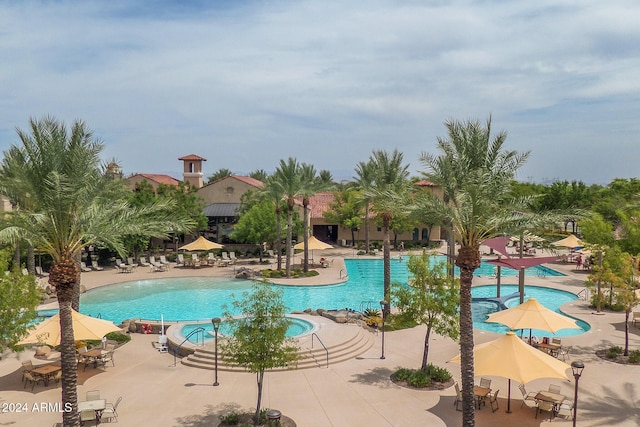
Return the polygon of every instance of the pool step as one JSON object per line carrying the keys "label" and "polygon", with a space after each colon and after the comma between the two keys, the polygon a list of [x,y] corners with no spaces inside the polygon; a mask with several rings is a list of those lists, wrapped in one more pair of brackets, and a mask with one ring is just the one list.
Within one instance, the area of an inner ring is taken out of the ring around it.
{"label": "pool step", "polygon": [[[328,364],[334,364],[353,359],[371,348],[375,341],[376,337],[373,333],[354,325],[341,325],[346,331],[341,331],[340,337],[321,337],[329,352]],[[327,366],[327,356],[324,348],[315,338],[311,349],[311,335],[299,339],[300,348],[298,352],[298,359],[294,367],[286,367],[273,369],[272,371],[280,371],[292,369],[305,369]],[[212,345],[197,349],[194,353],[180,360],[183,365],[204,369],[214,370],[215,366],[215,352]],[[229,360],[219,353],[218,358],[218,370],[225,371],[247,371],[242,367],[231,364]]]}

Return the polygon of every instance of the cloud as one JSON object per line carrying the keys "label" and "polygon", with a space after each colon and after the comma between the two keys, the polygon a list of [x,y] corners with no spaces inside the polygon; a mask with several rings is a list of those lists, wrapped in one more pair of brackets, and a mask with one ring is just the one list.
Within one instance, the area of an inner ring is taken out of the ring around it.
{"label": "cloud", "polygon": [[[0,4],[0,47],[11,65],[0,71],[3,83],[0,89],[0,149],[16,141],[14,127],[26,128],[27,118],[51,114],[63,120],[84,119],[106,143],[105,155],[120,159],[126,172],[170,172],[180,178],[181,166],[176,158],[192,152],[208,158],[206,174],[223,167],[246,173],[256,169],[274,170],[279,159],[294,155],[320,169],[351,171],[358,161],[367,160],[372,148],[401,149],[417,173],[419,152],[435,150],[436,137],[443,136],[445,119],[484,119],[492,114],[496,129],[507,129],[509,148],[533,151],[525,172],[536,181],[550,177],[606,182],[617,176],[635,177],[635,168],[613,167],[616,143],[638,159],[636,139],[639,95],[640,29],[635,22],[640,5],[624,0],[609,4],[594,1],[542,2],[454,1],[407,2],[376,0],[364,4],[332,1],[245,1],[205,2],[49,2],[33,1]],[[564,146],[581,146],[581,160],[591,167],[576,169],[560,168],[550,160]],[[609,141],[612,128],[616,133],[615,141]]]}

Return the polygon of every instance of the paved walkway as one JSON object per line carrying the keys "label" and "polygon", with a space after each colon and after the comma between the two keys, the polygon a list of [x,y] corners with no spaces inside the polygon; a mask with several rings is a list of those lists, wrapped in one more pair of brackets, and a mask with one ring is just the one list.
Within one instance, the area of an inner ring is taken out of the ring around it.
{"label": "paved walkway", "polygon": [[[419,367],[421,359],[425,328],[417,328],[387,333],[385,337],[385,359],[381,360],[380,335],[374,347],[356,359],[324,368],[266,374],[263,407],[276,408],[295,420],[300,427],[460,426],[462,414],[454,410],[454,388],[441,391],[419,391],[398,387],[389,380],[389,375],[399,367]],[[219,372],[219,387],[212,387],[213,372],[174,364],[173,355],[158,353],[151,344],[158,336],[133,334],[131,342],[116,351],[115,367],[80,371],[78,391],[81,401],[86,391],[98,389],[111,403],[123,396],[118,412],[120,426],[199,427],[217,425],[218,415],[233,410],[249,410],[255,407],[257,391],[254,374]],[[563,310],[590,323],[593,329],[584,334],[563,339],[563,343],[575,346],[570,360],[582,359],[586,367],[580,382],[578,426],[640,426],[640,390],[637,385],[640,374],[640,366],[622,366],[595,357],[594,350],[624,344],[624,314],[594,315],[583,300],[564,305]],[[33,359],[33,350],[17,354],[5,353],[0,364],[0,425],[33,426],[50,426],[62,419],[55,404],[60,401],[60,387],[50,385],[47,389],[38,384],[33,392],[21,384],[20,361]],[[520,407],[521,401],[516,382],[511,385],[511,413],[506,413],[507,380],[492,377],[492,389],[500,389],[499,410],[493,414],[487,407],[476,412],[476,426],[544,426],[551,424],[541,416],[536,421],[533,410]],[[160,276],[217,275],[233,276],[233,267],[194,270],[171,269],[168,273],[151,273],[143,268],[132,274],[117,274],[110,270],[83,274],[82,283],[89,288],[119,281]],[[459,381],[459,367],[445,362],[458,353],[458,344],[449,339],[434,335],[431,341],[430,362],[449,369]],[[573,273],[570,265],[552,265],[570,275],[559,278],[527,278],[527,284],[555,287],[577,292],[583,288],[584,273]],[[319,270],[321,275],[311,279],[297,279],[310,284],[337,282],[343,268],[341,256],[354,256],[351,250],[324,251],[322,256],[335,260],[329,268]],[[529,391],[546,389],[550,383],[560,384],[563,395],[573,396],[574,381],[536,380],[526,385]],[[630,344],[632,349],[640,348],[640,329],[631,325]],[[475,343],[493,340],[498,335],[476,330]],[[473,282],[479,284],[494,283],[490,278],[478,278]],[[553,425],[571,425],[570,421],[555,419]]]}

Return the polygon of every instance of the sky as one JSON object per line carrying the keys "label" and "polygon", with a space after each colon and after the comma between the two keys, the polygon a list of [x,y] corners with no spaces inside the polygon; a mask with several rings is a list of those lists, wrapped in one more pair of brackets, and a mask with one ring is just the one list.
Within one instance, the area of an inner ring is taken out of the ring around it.
{"label": "sky", "polygon": [[445,120],[492,120],[493,132],[507,131],[506,150],[531,151],[527,163],[518,171],[517,180],[544,184],[564,180],[606,185],[615,178],[640,178],[640,3],[636,0],[512,0],[401,0],[336,1],[332,0],[100,1],[12,1],[0,1],[0,151],[19,143],[15,129],[28,130],[29,119],[52,116],[68,124],[81,119],[104,144],[103,160],[117,159],[126,175],[137,173],[163,173],[182,179],[182,163],[176,159],[191,153],[205,157],[204,178],[224,167],[241,176],[261,168],[271,174],[281,160],[291,157],[331,172],[336,180],[353,178],[355,165],[379,149],[401,151],[414,177],[426,170],[420,160],[421,153],[437,153],[437,139],[447,137]]}

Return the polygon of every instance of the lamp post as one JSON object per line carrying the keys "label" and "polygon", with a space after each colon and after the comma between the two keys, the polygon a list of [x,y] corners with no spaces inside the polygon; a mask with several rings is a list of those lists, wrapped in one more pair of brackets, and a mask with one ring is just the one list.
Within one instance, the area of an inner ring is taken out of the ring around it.
{"label": "lamp post", "polygon": [[571,366],[575,381],[574,407],[573,420],[573,427],[576,427],[577,410],[578,400],[578,382],[584,368],[584,363],[581,361],[572,361]]}
{"label": "lamp post", "polygon": [[386,309],[388,302],[384,300],[381,300],[380,303],[382,315],[382,350],[380,359],[385,359],[384,352],[384,345],[385,331]]}
{"label": "lamp post", "polygon": [[216,317],[217,318],[212,318],[212,322],[214,331],[215,345],[215,380],[213,384],[213,386],[217,386],[219,385],[218,378],[218,335],[219,327],[221,320],[220,318]]}

